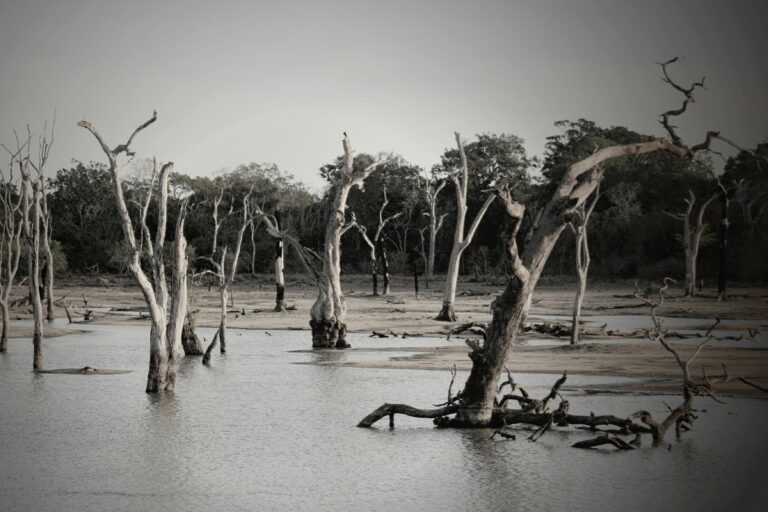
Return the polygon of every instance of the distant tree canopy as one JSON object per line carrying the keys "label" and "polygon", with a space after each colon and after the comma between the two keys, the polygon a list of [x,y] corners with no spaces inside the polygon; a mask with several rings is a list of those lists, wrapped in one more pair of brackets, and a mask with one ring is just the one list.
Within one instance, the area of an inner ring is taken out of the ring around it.
{"label": "distant tree canopy", "polygon": [[[589,226],[592,255],[592,276],[603,278],[681,276],[684,270],[681,223],[668,214],[683,211],[688,190],[692,190],[700,203],[718,191],[709,159],[687,163],[662,151],[619,159],[607,164],[601,197]],[[278,214],[281,224],[309,247],[319,250],[340,164],[340,157],[318,169],[328,186],[320,197],[309,192],[306,187],[272,163],[249,163],[202,178],[173,173],[170,186],[170,221],[174,221],[182,198],[193,193],[187,223],[187,235],[194,266],[197,257],[212,255],[213,204],[220,195],[219,218],[224,218],[219,235],[219,245],[234,244],[242,198],[253,188],[253,199],[264,211]],[[652,138],[623,127],[601,127],[589,120],[556,122],[557,133],[548,138],[541,161],[527,155],[521,138],[511,134],[480,134],[465,144],[470,176],[467,218],[472,218],[493,186],[510,187],[515,197],[529,206],[518,240],[523,245],[526,231],[532,226],[540,198],[549,197],[555,184],[572,163],[607,145],[646,141]],[[389,251],[394,273],[410,273],[421,259],[421,233],[427,224],[424,184],[427,178],[447,182],[438,200],[438,215],[446,214],[445,227],[437,237],[436,271],[444,271],[450,250],[456,209],[453,177],[460,165],[457,149],[446,149],[429,173],[396,154],[358,154],[353,165],[364,167],[375,161],[383,162],[367,180],[363,189],[351,190],[346,213],[370,230],[375,230],[385,190],[389,202],[384,216],[403,212],[385,228],[382,239]],[[75,162],[47,180],[54,238],[71,271],[124,272],[123,244],[109,175],[103,164]],[[731,193],[732,257],[736,279],[767,279],[768,269],[759,263],[768,248],[768,211],[768,169],[745,150],[728,161],[721,179]],[[500,238],[506,219],[499,204],[493,204],[465,256],[461,268],[465,274],[509,272]],[[247,234],[240,263],[244,270],[270,272],[274,242],[256,222],[253,246]],[[136,161],[124,173],[131,215],[139,215],[150,184],[152,161]],[[708,234],[704,237],[699,266],[706,281],[716,275],[716,235],[720,214],[717,200],[707,213]],[[342,265],[347,272],[368,272],[367,247],[354,229],[343,236]],[[568,233],[559,241],[547,268],[547,273],[573,275],[573,239]],[[288,272],[301,272],[301,266],[289,252],[286,259]],[[761,154],[768,154],[768,142],[753,150]]]}

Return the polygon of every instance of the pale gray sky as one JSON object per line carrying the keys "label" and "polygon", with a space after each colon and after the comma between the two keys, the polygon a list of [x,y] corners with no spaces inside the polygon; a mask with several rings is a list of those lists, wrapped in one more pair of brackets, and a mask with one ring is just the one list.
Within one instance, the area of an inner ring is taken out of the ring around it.
{"label": "pale gray sky", "polygon": [[175,161],[177,170],[199,176],[249,161],[272,162],[313,186],[320,185],[317,168],[341,152],[341,131],[348,131],[357,152],[393,151],[428,169],[453,142],[453,130],[469,138],[480,132],[509,132],[523,137],[531,154],[540,154],[556,120],[582,117],[662,135],[657,113],[678,104],[681,98],[661,82],[655,60],[685,57],[672,71],[683,83],[707,75],[708,90],[700,93],[690,115],[680,122],[682,134],[694,141],[708,129],[717,129],[748,146],[768,138],[768,30],[768,1],[728,1],[398,1],[130,1],[0,0],[0,140],[8,142],[13,128],[37,127],[57,110],[56,142],[52,154],[52,171],[68,164],[70,159],[103,160],[93,138],[74,124],[83,117],[93,122],[112,146],[120,142],[156,108],[160,119],[133,144],[139,155]]}

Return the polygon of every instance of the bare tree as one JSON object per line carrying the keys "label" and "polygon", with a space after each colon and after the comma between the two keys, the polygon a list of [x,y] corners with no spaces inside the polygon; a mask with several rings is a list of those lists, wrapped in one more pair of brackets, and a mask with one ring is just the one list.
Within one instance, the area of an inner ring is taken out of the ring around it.
{"label": "bare tree", "polygon": [[384,297],[389,294],[389,288],[390,284],[389,279],[388,262],[382,237],[383,231],[387,224],[401,216],[403,212],[398,212],[387,217],[383,216],[385,208],[389,203],[386,190],[384,186],[383,193],[383,202],[379,210],[377,227],[373,239],[368,236],[366,228],[358,223],[355,224],[359,231],[363,239],[369,248],[369,254],[372,280],[373,296],[378,296],[378,273],[377,262],[378,258],[377,249],[381,248],[380,252],[382,257],[384,286],[383,293]]}
{"label": "bare tree", "polygon": [[429,284],[434,275],[434,269],[436,245],[436,237],[443,225],[443,222],[447,214],[443,213],[438,218],[437,211],[438,196],[445,186],[447,182],[442,180],[438,185],[435,180],[430,180],[427,176],[424,181],[424,187],[423,191],[427,201],[428,208],[428,212],[424,212],[424,216],[428,217],[429,221],[429,244],[426,268],[425,273],[426,287],[429,288]]}
{"label": "bare tree", "polygon": [[50,152],[53,135],[48,136],[47,123],[38,139],[37,154],[32,156],[32,135],[28,126],[25,141],[22,141],[16,133],[16,151],[11,151],[5,148],[11,156],[11,165],[17,165],[20,173],[21,217],[22,231],[26,242],[29,298],[33,311],[33,369],[37,371],[43,369],[42,341],[43,337],[43,309],[41,297],[40,264],[40,240],[43,221],[42,206],[42,197],[44,193],[44,171]]}
{"label": "bare tree", "polygon": [[341,289],[340,276],[340,246],[341,236],[357,225],[354,214],[351,220],[347,222],[345,212],[348,195],[351,188],[361,186],[366,178],[380,163],[376,162],[355,171],[351,144],[348,137],[344,133],[343,143],[344,155],[336,184],[336,192],[326,224],[325,243],[321,256],[304,247],[294,238],[279,229],[273,217],[267,215],[259,208],[254,205],[254,211],[265,223],[265,227],[271,236],[280,238],[294,247],[301,261],[318,286],[318,297],[310,311],[310,321],[313,348],[345,348],[350,347],[346,341],[346,303]]}
{"label": "bare tree", "polygon": [[[396,409],[390,404],[384,405],[361,422],[360,426],[369,426],[377,414],[385,415],[399,413],[422,417],[441,418],[437,421],[447,426],[486,426],[501,422],[505,415],[496,400],[501,374],[515,339],[527,315],[536,285],[555,244],[573,214],[596,189],[600,174],[596,167],[612,159],[662,150],[687,159],[693,158],[698,151],[708,150],[712,139],[720,135],[716,132],[708,132],[705,141],[690,147],[685,145],[669,123],[670,117],[682,115],[693,98],[693,92],[702,82],[697,82],[687,89],[677,85],[668,76],[666,67],[677,59],[661,63],[665,78],[675,89],[685,93],[683,107],[661,114],[662,123],[671,139],[659,139],[630,144],[607,146],[574,163],[567,169],[532,229],[530,238],[521,254],[518,250],[516,237],[524,212],[524,206],[518,203],[504,190],[497,192],[511,221],[506,234],[508,258],[513,276],[508,282],[505,291],[491,304],[492,321],[484,335],[484,341],[468,340],[472,369],[463,389],[456,398],[438,409],[430,410]],[[446,417],[455,414],[453,418]]]}
{"label": "bare tree", "polygon": [[[209,354],[218,339],[221,353],[226,353],[226,330],[229,296],[230,298],[229,288],[237,275],[238,265],[244,234],[252,222],[249,201],[252,190],[243,197],[241,223],[237,233],[235,247],[229,270],[226,266],[226,260],[228,249],[227,245],[223,248],[218,262],[212,258],[205,258],[212,264],[215,269],[214,275],[218,278],[219,284],[220,312],[220,321],[218,331],[218,337],[214,337],[206,353]],[[213,218],[215,227],[213,245],[215,253],[218,241],[218,231],[223,221],[218,221],[218,208],[224,191],[214,203]],[[233,211],[231,207],[230,213]]]}
{"label": "bare tree", "polygon": [[683,240],[685,256],[685,265],[686,269],[685,278],[685,296],[695,296],[696,292],[697,274],[697,263],[701,240],[703,234],[706,227],[704,220],[704,216],[707,208],[719,194],[714,194],[701,205],[693,222],[692,219],[696,197],[692,190],[688,190],[688,197],[684,200],[687,206],[685,211],[677,214],[667,213],[669,215],[683,222]]}
{"label": "bare tree", "polygon": [[[126,143],[110,148],[90,122],[84,120],[77,123],[92,134],[107,157],[115,193],[116,205],[122,228],[129,259],[128,267],[139,285],[150,313],[151,322],[150,333],[150,357],[146,392],[173,391],[176,379],[176,370],[180,354],[182,328],[187,312],[187,269],[186,240],[183,233],[188,201],[183,201],[176,225],[173,269],[170,294],[166,277],[163,253],[167,223],[168,179],[173,164],[169,162],[161,166],[154,196],[157,207],[157,229],[153,241],[144,215],[140,225],[143,249],[137,242],[133,222],[127,209],[118,159],[122,153],[129,157],[133,156],[130,146],[137,134],[157,120],[157,112],[132,132]],[[150,275],[146,273],[141,264],[143,251],[149,259]]]}
{"label": "bare tree", "polygon": [[[576,245],[575,252],[576,268],[578,280],[577,292],[574,301],[571,335],[570,344],[574,345],[579,342],[581,329],[580,323],[583,300],[586,290],[587,278],[591,260],[588,241],[588,223],[595,206],[600,198],[601,194],[599,189],[600,185],[601,176],[600,176],[591,202],[588,206],[584,204],[577,208],[573,218],[568,224],[574,233]],[[602,174],[602,170],[598,171]]]}
{"label": "bare tree", "polygon": [[[276,304],[274,310],[277,312],[281,312],[286,310],[285,294],[285,280],[284,273],[285,259],[284,261],[285,251],[283,241],[281,238],[274,238],[275,248],[274,269],[276,292]],[[275,217],[275,221],[277,229],[280,230],[280,219],[279,212],[276,212]]]}
{"label": "bare tree", "polygon": [[455,132],[455,137],[460,157],[461,165],[460,173],[452,177],[456,191],[456,198],[457,216],[454,235],[454,239],[450,257],[443,297],[442,309],[435,319],[442,321],[456,321],[454,306],[462,254],[470,244],[482,219],[496,196],[490,193],[476,215],[467,233],[465,235],[465,225],[467,209],[467,197],[469,184],[468,165],[463,143],[459,133]]}
{"label": "bare tree", "polygon": [[14,167],[16,166],[20,151],[11,153],[10,163],[7,174],[0,169],[0,176],[2,180],[0,194],[0,313],[2,320],[2,331],[0,335],[0,352],[6,352],[8,347],[8,331],[10,318],[9,311],[9,297],[19,265],[21,250],[21,236],[24,225],[21,221],[22,195],[15,191]]}
{"label": "bare tree", "polygon": [[44,186],[41,192],[41,212],[42,230],[41,234],[44,262],[42,269],[44,284],[43,288],[45,296],[46,306],[46,320],[51,321],[55,320],[53,294],[55,264],[51,248],[52,238],[52,230],[51,213],[48,207],[47,198],[47,193]]}

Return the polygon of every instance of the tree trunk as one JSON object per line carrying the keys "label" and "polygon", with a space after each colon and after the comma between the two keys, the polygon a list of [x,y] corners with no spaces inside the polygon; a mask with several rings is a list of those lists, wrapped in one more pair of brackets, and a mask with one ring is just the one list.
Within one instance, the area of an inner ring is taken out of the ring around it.
{"label": "tree trunk", "polygon": [[286,307],[285,299],[284,258],[284,245],[282,239],[275,238],[275,260],[274,264],[276,291],[276,302],[275,311],[280,312],[285,311]]}
{"label": "tree trunk", "polygon": [[453,176],[456,190],[456,198],[457,216],[454,234],[454,240],[451,252],[444,290],[442,308],[435,320],[448,321],[455,321],[454,303],[457,289],[457,284],[462,254],[471,242],[482,219],[496,196],[494,194],[490,194],[476,215],[466,235],[464,231],[467,210],[468,176],[468,165],[464,148],[459,133],[454,133],[460,155],[462,167],[462,172],[460,176]]}
{"label": "tree trunk", "polygon": [[371,260],[371,265],[372,287],[372,296],[379,296],[378,287],[378,275],[377,262],[375,256]]}
{"label": "tree trunk", "polygon": [[717,301],[724,301],[728,300],[726,287],[727,283],[727,276],[728,266],[727,262],[728,256],[728,245],[729,229],[730,225],[729,220],[729,209],[730,199],[727,192],[721,192],[721,203],[722,207],[719,240],[719,263],[718,280]]}
{"label": "tree trunk", "polygon": [[[460,251],[456,250],[452,250],[447,271],[445,288],[443,292],[443,297],[442,308],[435,320],[453,322],[457,321],[454,309],[454,303],[457,289],[459,270],[459,265]],[[460,224],[457,220],[457,226]],[[461,229],[463,229],[463,220],[462,225]]]}
{"label": "tree trunk", "polygon": [[153,393],[163,391],[173,391],[175,384],[175,379],[176,367],[170,359],[166,343],[166,325],[158,318],[153,318],[150,333],[150,356],[146,390],[147,393]]}
{"label": "tree trunk", "polygon": [[227,312],[227,304],[229,296],[228,290],[225,287],[220,290],[220,308],[221,306],[220,319],[219,331],[220,341],[219,339],[220,347],[220,353],[225,355],[226,351],[226,340],[225,333],[226,335]]}
{"label": "tree trunk", "polygon": [[390,287],[389,266],[387,253],[385,245],[382,240],[380,242],[380,247],[379,251],[381,255],[382,266],[383,282],[383,296],[389,296]]}
{"label": "tree trunk", "polygon": [[204,351],[202,344],[199,338],[196,334],[193,320],[188,316],[182,328],[181,341],[184,352],[186,356],[198,356],[203,355]]}
{"label": "tree trunk", "polygon": [[8,346],[8,333],[9,313],[8,308],[7,301],[2,301],[0,304],[0,314],[2,321],[2,326],[0,334],[0,353],[6,353]]}
{"label": "tree trunk", "polygon": [[578,287],[574,303],[570,344],[575,345],[579,343],[581,330],[581,313],[584,295],[585,295],[587,279],[587,274],[586,269],[577,268],[578,280]]}

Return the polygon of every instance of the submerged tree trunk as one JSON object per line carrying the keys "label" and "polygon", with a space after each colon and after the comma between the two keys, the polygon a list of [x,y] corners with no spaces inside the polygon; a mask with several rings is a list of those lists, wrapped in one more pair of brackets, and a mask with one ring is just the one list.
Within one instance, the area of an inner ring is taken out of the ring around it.
{"label": "submerged tree trunk", "polygon": [[8,333],[9,313],[7,303],[0,302],[0,314],[2,321],[2,326],[0,334],[0,353],[6,352],[8,347]]}
{"label": "submerged tree trunk", "polygon": [[[151,118],[135,129],[127,142],[112,149],[107,145],[93,126],[87,121],[77,122],[78,126],[87,129],[94,137],[107,157],[115,194],[116,206],[129,256],[128,267],[139,285],[150,313],[151,322],[150,335],[150,358],[145,391],[151,393],[175,390],[176,370],[181,349],[182,328],[187,311],[186,273],[187,269],[186,242],[184,235],[184,227],[187,205],[186,198],[182,203],[176,224],[174,260],[171,293],[169,294],[163,254],[167,223],[168,183],[172,162],[162,165],[158,178],[156,162],[153,170],[152,181],[142,212],[140,231],[143,245],[137,243],[134,226],[125,200],[118,158],[121,153],[131,154],[129,146],[138,133],[156,121],[157,117],[156,111]],[[156,176],[158,180],[156,195],[157,213],[157,228],[153,242],[145,214],[154,195],[154,186]],[[145,272],[141,262],[144,250],[150,261],[149,275]]]}
{"label": "submerged tree trunk", "polygon": [[198,356],[203,355],[204,350],[201,342],[195,331],[195,327],[194,322],[190,316],[188,315],[182,329],[181,341],[184,352],[186,356]]}

